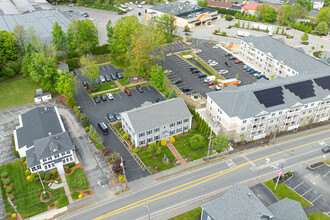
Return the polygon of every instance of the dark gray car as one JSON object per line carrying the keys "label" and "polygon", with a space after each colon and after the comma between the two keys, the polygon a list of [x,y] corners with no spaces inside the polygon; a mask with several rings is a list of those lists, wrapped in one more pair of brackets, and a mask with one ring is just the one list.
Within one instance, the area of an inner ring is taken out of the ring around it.
{"label": "dark gray car", "polygon": [[121,116],[117,111],[116,113],[115,111],[114,116],[116,119],[117,120],[121,120]]}
{"label": "dark gray car", "polygon": [[118,79],[120,79],[124,78],[122,74],[119,72],[117,72],[116,75]]}
{"label": "dark gray car", "polygon": [[111,76],[112,80],[117,80],[117,77],[115,73],[112,73]]}
{"label": "dark gray car", "polygon": [[107,82],[111,81],[111,77],[109,75],[105,75],[105,78]]}
{"label": "dark gray car", "polygon": [[116,121],[116,119],[113,114],[109,113],[111,114],[108,114],[108,118],[110,122],[112,122]]}

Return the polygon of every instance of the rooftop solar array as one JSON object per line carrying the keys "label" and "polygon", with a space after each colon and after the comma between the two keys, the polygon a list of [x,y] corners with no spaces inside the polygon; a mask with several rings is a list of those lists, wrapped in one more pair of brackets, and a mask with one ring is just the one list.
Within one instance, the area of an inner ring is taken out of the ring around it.
{"label": "rooftop solar array", "polygon": [[323,77],[314,79],[314,80],[318,86],[323,87],[321,88],[326,89],[330,91],[330,76],[325,76],[327,77]]}
{"label": "rooftop solar array", "polygon": [[266,108],[282,104],[284,104],[283,90],[281,86],[280,86],[272,88],[256,91],[254,93],[256,97],[260,103],[265,105]]}
{"label": "rooftop solar array", "polygon": [[308,81],[304,81],[296,83],[285,85],[284,87],[289,90],[289,91],[293,93],[301,99],[303,99],[315,96],[315,90],[314,92],[313,82],[310,80],[306,80]]}

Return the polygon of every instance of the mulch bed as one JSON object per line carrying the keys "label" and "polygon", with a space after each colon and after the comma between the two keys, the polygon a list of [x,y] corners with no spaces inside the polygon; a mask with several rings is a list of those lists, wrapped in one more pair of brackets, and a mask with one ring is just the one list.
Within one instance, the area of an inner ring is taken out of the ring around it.
{"label": "mulch bed", "polygon": [[3,185],[4,188],[7,188],[13,185],[13,182],[12,182],[8,185]]}
{"label": "mulch bed", "polygon": [[11,176],[10,175],[9,173],[8,176],[6,178],[2,178],[1,176],[1,179],[2,181],[7,179]]}
{"label": "mulch bed", "polygon": [[44,192],[47,193],[49,193],[50,196],[49,199],[43,200],[42,196],[43,194],[42,192],[40,195],[40,201],[45,203],[46,202],[50,201],[50,200],[52,197],[52,193],[48,191]]}
{"label": "mulch bed", "polygon": [[[56,208],[56,204],[57,204],[58,200],[57,200],[53,202],[55,205],[52,207],[50,207],[50,203],[47,207],[47,211],[51,210]],[[52,204],[53,203],[51,203],[51,204]]]}
{"label": "mulch bed", "polygon": [[13,194],[14,192],[14,191],[13,189],[11,193],[6,193],[6,195],[7,197]]}
{"label": "mulch bed", "polygon": [[68,175],[72,174],[75,169],[78,168],[83,168],[82,164],[80,163],[77,164],[69,169],[71,169],[71,172],[69,173],[65,173],[65,176]]}
{"label": "mulch bed", "polygon": [[[76,190],[74,191],[78,192],[83,195],[83,198],[93,195],[93,191],[90,189],[86,189],[84,190]],[[73,199],[73,201],[76,201],[80,199],[78,197],[77,199]],[[88,191],[91,193],[87,194],[89,193],[84,193],[84,191]]]}
{"label": "mulch bed", "polygon": [[[292,176],[293,175],[289,175],[288,173],[283,174],[285,175],[281,175],[281,176],[278,183],[283,183],[284,182]],[[275,177],[274,179],[273,177],[273,181],[276,183],[278,178],[279,177]]]}
{"label": "mulch bed", "polygon": [[[45,183],[49,183],[55,181],[56,181],[61,178],[58,174],[58,177],[57,178],[53,180],[51,179],[47,181],[43,179],[42,182]],[[25,179],[30,182],[35,182],[37,181],[29,180],[27,178],[27,176],[25,176]]]}
{"label": "mulch bed", "polygon": [[310,167],[312,168],[316,168],[324,164],[324,162],[319,162],[317,163],[311,164]]}

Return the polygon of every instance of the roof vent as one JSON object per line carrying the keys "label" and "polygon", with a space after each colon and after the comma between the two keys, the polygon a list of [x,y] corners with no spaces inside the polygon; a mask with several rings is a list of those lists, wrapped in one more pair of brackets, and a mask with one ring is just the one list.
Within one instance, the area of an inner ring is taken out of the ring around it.
{"label": "roof vent", "polygon": [[248,197],[251,197],[251,193],[248,193]]}
{"label": "roof vent", "polygon": [[50,131],[48,134],[51,139],[52,137],[52,133]]}

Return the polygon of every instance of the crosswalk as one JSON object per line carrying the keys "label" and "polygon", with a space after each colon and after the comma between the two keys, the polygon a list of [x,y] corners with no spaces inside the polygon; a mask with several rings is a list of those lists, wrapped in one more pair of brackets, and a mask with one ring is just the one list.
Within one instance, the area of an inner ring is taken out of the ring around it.
{"label": "crosswalk", "polygon": [[230,159],[226,161],[226,164],[231,168],[236,166],[236,164]]}

